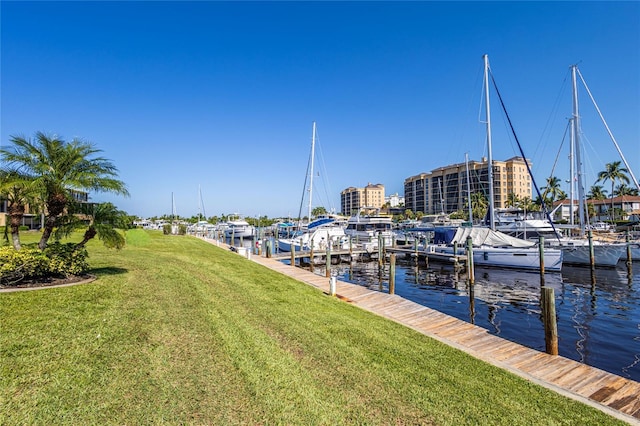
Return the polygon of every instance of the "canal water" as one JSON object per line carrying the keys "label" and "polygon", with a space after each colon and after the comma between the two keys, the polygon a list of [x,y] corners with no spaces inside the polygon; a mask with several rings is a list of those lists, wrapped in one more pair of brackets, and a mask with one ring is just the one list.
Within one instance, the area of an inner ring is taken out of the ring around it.
{"label": "canal water", "polygon": [[[630,275],[624,262],[612,269],[596,269],[593,279],[589,268],[563,266],[563,273],[546,273],[545,286],[553,288],[555,293],[560,355],[636,381],[640,381],[640,263],[636,262]],[[428,267],[421,261],[417,266],[413,260],[399,260],[396,266],[395,293],[404,298],[481,327],[498,336],[537,350],[545,351],[544,330],[540,304],[540,275],[536,273],[484,268],[476,268],[475,285],[470,287],[463,274],[458,279],[451,266],[432,263]],[[348,264],[332,265],[332,275],[341,280],[388,293],[389,265],[380,268],[376,261]],[[315,272],[322,275],[326,273],[324,266],[315,266]]]}

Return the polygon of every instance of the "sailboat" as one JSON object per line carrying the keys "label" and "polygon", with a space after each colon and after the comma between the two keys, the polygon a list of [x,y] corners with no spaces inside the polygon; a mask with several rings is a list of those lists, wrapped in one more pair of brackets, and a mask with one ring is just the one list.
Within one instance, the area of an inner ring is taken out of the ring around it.
{"label": "sailboat", "polygon": [[[571,137],[572,162],[571,166],[572,174],[570,195],[571,193],[570,206],[573,206],[573,169],[576,173],[576,181],[578,188],[578,197],[579,207],[578,211],[580,231],[580,238],[562,238],[547,241],[550,247],[559,247],[563,250],[565,263],[586,266],[591,264],[591,248],[588,241],[585,237],[585,232],[589,227],[588,218],[585,214],[585,203],[586,197],[584,189],[584,181],[580,137],[581,131],[578,101],[577,80],[578,69],[575,64],[571,68],[572,82],[572,98]],[[625,246],[621,244],[616,244],[592,241],[593,255],[595,266],[615,267],[624,252]],[[625,159],[610,131],[609,132],[623,160],[627,164]],[[631,172],[634,181],[637,186],[639,184]],[[570,218],[573,222],[573,211]]]}
{"label": "sailboat", "polygon": [[[493,172],[490,104],[489,89],[489,76],[490,72],[488,56],[484,54],[484,90],[486,122],[485,120],[488,151],[489,222],[489,227],[445,227],[434,230],[434,242],[427,245],[427,250],[433,252],[453,254],[456,246],[458,247],[456,254],[460,255],[464,254],[464,247],[467,241],[471,241],[473,248],[473,256],[474,264],[491,267],[512,268],[522,270],[540,270],[540,259],[541,251],[537,242],[530,241],[510,236],[496,230],[496,224],[494,203]],[[545,270],[558,272],[562,269],[563,251],[556,248],[548,248],[543,251],[543,258]],[[467,180],[468,189],[469,191],[469,181]],[[528,163],[524,161],[528,168]]]}
{"label": "sailboat", "polygon": [[[313,186],[316,137],[317,137],[315,120],[312,126],[312,135],[311,150],[308,170],[309,186],[307,190],[306,185],[307,180],[305,178],[305,192],[309,192],[308,207],[308,217],[310,221],[306,227],[292,236],[278,239],[278,246],[281,251],[289,252],[293,249],[297,251],[306,250],[325,250],[329,245],[333,248],[346,249],[349,245],[349,239],[345,234],[343,218],[337,215],[322,215],[311,222],[312,212]],[[300,207],[299,216],[301,216],[302,206],[304,199],[304,192]]]}

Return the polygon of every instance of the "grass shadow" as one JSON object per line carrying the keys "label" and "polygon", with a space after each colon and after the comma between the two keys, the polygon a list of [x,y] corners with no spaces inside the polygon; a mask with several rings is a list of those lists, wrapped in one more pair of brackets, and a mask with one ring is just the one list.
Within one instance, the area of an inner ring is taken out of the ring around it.
{"label": "grass shadow", "polygon": [[128,269],[124,268],[114,267],[102,267],[98,268],[94,268],[89,270],[88,273],[98,276],[102,276],[117,275],[124,274],[128,272]]}

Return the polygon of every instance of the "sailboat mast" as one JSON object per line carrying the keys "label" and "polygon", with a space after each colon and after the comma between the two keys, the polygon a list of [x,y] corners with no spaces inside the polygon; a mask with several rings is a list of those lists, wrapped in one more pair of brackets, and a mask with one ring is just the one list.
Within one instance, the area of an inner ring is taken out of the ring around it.
{"label": "sailboat mast", "polygon": [[575,135],[574,137],[575,129],[573,123],[573,117],[570,120],[570,153],[569,157],[570,163],[570,206],[569,210],[570,214],[570,225],[574,226],[575,222],[574,216],[575,184],[575,176],[574,151]]}
{"label": "sailboat mast", "polygon": [[199,184],[198,189],[198,194],[199,198],[198,203],[198,221],[201,221],[202,219],[202,207],[201,200],[202,202],[201,188]]}
{"label": "sailboat mast", "polygon": [[465,153],[466,178],[467,182],[467,190],[468,204],[469,222],[473,225],[472,206],[471,196],[470,181],[470,177],[468,161],[468,153]]}
{"label": "sailboat mast", "polygon": [[486,122],[486,130],[488,150],[488,164],[487,168],[488,172],[489,200],[489,211],[490,229],[495,230],[494,196],[493,179],[492,141],[491,136],[491,118],[490,111],[489,88],[489,68],[488,55],[483,55],[484,63],[484,74],[485,96]]}
{"label": "sailboat mast", "polygon": [[577,182],[579,207],[579,222],[581,229],[581,234],[584,234],[585,226],[584,191],[582,171],[582,165],[580,143],[580,131],[578,105],[578,99],[576,74],[577,66],[573,64],[571,68],[572,74],[573,109],[572,113],[574,144],[574,150],[576,165]]}
{"label": "sailboat mast", "polygon": [[309,222],[311,221],[312,209],[312,199],[313,183],[314,167],[315,147],[316,127],[316,123],[314,120],[312,131],[312,139],[310,163],[310,174],[309,195],[308,214],[308,218]]}

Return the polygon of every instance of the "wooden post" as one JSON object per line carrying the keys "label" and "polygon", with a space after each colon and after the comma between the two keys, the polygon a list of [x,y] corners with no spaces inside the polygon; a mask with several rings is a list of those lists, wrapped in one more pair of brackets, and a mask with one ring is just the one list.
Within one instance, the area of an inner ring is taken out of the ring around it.
{"label": "wooden post", "polygon": [[314,248],[314,243],[313,238],[311,238],[310,243],[310,271],[313,272],[313,268]]}
{"label": "wooden post", "polygon": [[475,276],[473,256],[473,247],[472,238],[468,236],[467,241],[467,271],[469,283],[473,285],[475,281]]}
{"label": "wooden post", "polygon": [[331,245],[327,243],[326,256],[326,260],[325,264],[326,268],[326,276],[327,278],[331,277]]}
{"label": "wooden post", "polygon": [[395,279],[396,259],[396,255],[397,254],[393,253],[390,256],[390,263],[389,290],[389,294],[394,294],[395,292]]}
{"label": "wooden post", "polygon": [[545,333],[545,339],[546,353],[553,355],[558,355],[558,340],[556,316],[555,302],[554,289],[549,287],[543,287],[543,313]]}
{"label": "wooden post", "polygon": [[544,275],[545,273],[544,252],[544,238],[543,236],[539,236],[539,256],[540,276],[540,280],[542,285],[544,285],[545,279]]}
{"label": "wooden post", "polygon": [[235,228],[232,228],[232,232],[231,245],[235,247]]}
{"label": "wooden post", "polygon": [[629,274],[632,263],[632,257],[630,239],[630,233],[627,229],[625,238],[626,244],[626,255],[627,259],[626,264],[627,265],[629,269]]}
{"label": "wooden post", "polygon": [[349,236],[349,261],[351,264],[353,257],[353,249],[352,238],[353,237]]}
{"label": "wooden post", "polygon": [[593,243],[593,239],[592,230],[589,230],[588,233],[589,252],[590,260],[590,264],[592,271],[595,267],[595,259]]}
{"label": "wooden post", "polygon": [[291,266],[295,267],[295,246],[293,243],[293,241],[291,241]]}
{"label": "wooden post", "polygon": [[383,263],[382,245],[381,240],[381,235],[382,234],[378,233],[378,263],[379,267],[381,267]]}

